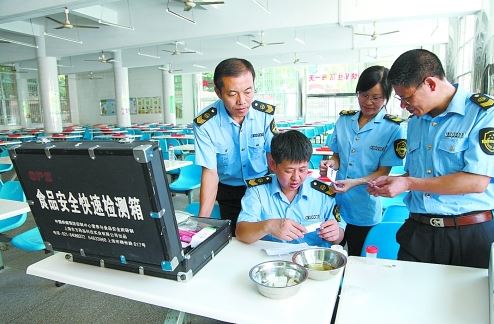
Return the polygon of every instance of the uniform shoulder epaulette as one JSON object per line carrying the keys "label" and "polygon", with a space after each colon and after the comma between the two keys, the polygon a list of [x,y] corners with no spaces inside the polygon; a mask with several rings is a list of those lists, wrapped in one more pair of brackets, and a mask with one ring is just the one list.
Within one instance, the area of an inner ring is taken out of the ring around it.
{"label": "uniform shoulder epaulette", "polygon": [[401,118],[397,116],[389,114],[385,114],[384,119],[391,121],[398,124],[402,123],[404,120]]}
{"label": "uniform shoulder epaulette", "polygon": [[257,110],[271,115],[274,115],[275,111],[275,106],[270,104],[264,103],[256,100],[252,102],[252,107]]}
{"label": "uniform shoulder epaulette", "polygon": [[336,193],[333,186],[317,180],[312,180],[311,183],[311,187],[316,190],[327,195],[331,197],[335,197]]}
{"label": "uniform shoulder epaulette", "polygon": [[210,108],[195,118],[194,117],[194,122],[199,126],[203,125],[205,123],[217,114],[217,109],[214,107],[212,107]]}
{"label": "uniform shoulder epaulette", "polygon": [[470,100],[478,105],[482,108],[484,109],[488,109],[494,106],[494,99],[491,98],[486,95],[478,93],[473,95],[470,98]]}
{"label": "uniform shoulder epaulette", "polygon": [[339,115],[342,116],[350,116],[354,115],[358,113],[358,110],[344,110],[340,111]]}
{"label": "uniform shoulder epaulette", "polygon": [[264,176],[262,177],[251,179],[247,181],[247,185],[249,188],[254,187],[260,185],[267,184],[272,182],[272,177],[270,176]]}

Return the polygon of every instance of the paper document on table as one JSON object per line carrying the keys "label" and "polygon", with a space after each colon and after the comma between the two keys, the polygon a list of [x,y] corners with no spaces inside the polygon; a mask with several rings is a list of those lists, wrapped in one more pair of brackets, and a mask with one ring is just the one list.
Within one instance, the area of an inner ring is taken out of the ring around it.
{"label": "paper document on table", "polygon": [[268,256],[283,255],[288,254],[305,249],[310,247],[307,243],[293,244],[287,243],[285,244],[280,244],[279,246],[272,248],[264,248],[264,250]]}

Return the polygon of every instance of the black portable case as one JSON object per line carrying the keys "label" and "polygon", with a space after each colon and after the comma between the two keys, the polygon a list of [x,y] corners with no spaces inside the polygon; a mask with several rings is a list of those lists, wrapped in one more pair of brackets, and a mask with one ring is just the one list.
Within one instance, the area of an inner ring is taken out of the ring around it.
{"label": "black portable case", "polygon": [[46,143],[30,142],[10,148],[9,153],[38,227],[46,244],[56,251],[67,252],[67,260],[182,281],[188,281],[231,240],[229,221],[204,218],[197,218],[199,222],[216,228],[215,233],[193,249],[189,247],[183,249],[179,240],[178,229],[161,152],[156,142],[139,141],[128,143],[91,141],[87,142],[52,142]]}

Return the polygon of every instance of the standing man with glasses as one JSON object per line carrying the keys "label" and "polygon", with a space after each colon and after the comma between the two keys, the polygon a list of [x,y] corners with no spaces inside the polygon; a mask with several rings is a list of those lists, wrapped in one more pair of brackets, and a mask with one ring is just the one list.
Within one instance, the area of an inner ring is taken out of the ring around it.
{"label": "standing man with glasses", "polygon": [[489,264],[490,246],[494,239],[494,223],[491,218],[494,205],[494,185],[490,181],[494,174],[494,100],[486,95],[469,93],[448,81],[440,61],[436,55],[426,50],[418,49],[403,53],[392,65],[388,77],[403,107],[412,114],[408,127],[408,155],[405,167],[407,175],[398,177],[381,177],[369,182],[368,191],[374,195],[393,197],[409,189],[405,202],[411,213],[409,218],[397,233],[397,240],[400,245],[398,258],[404,260],[486,268]]}
{"label": "standing man with glasses", "polygon": [[230,58],[219,63],[214,72],[215,91],[219,99],[211,105],[202,110],[194,120],[196,163],[202,167],[199,217],[209,217],[213,208],[215,200],[219,203],[221,218],[231,220],[231,233],[235,233],[236,222],[241,209],[241,200],[245,192],[247,181],[266,175],[268,171],[267,156],[270,152],[271,139],[277,131],[274,119],[274,106],[257,101],[253,101],[255,72],[251,63],[245,59],[235,58]]}
{"label": "standing man with glasses", "polygon": [[360,111],[356,110],[342,111],[336,123],[332,137],[328,144],[334,153],[331,159],[321,161],[320,168],[320,175],[326,176],[328,168],[338,170],[335,183],[336,203],[340,208],[341,215],[346,223],[345,237],[349,255],[360,255],[367,234],[371,228],[382,220],[382,208],[380,198],[371,196],[367,191],[367,182],[383,175],[388,175],[392,166],[402,165],[406,154],[406,142],[404,129],[400,125],[402,120],[386,113],[385,107],[391,93],[391,86],[387,80],[388,69],[381,66],[371,66],[363,71],[357,83],[356,90]]}

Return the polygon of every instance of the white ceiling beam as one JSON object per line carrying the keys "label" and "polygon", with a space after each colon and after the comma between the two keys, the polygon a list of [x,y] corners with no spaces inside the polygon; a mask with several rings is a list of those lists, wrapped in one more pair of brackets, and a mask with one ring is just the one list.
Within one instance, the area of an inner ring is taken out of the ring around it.
{"label": "white ceiling beam", "polygon": [[375,0],[371,1],[355,0],[344,0],[340,2],[340,13],[339,22],[344,25],[370,22],[378,20],[387,20],[414,19],[418,17],[442,17],[463,15],[467,13],[474,13],[482,9],[482,0],[422,0],[416,0],[411,4],[404,5],[403,1],[389,0]]}
{"label": "white ceiling beam", "polygon": [[63,12],[63,8],[67,6],[70,10],[90,6],[89,5],[113,2],[119,0],[22,0],[21,4],[18,0],[14,1],[0,1],[0,23],[4,23],[19,20],[27,20],[32,18],[36,18],[57,13]]}

